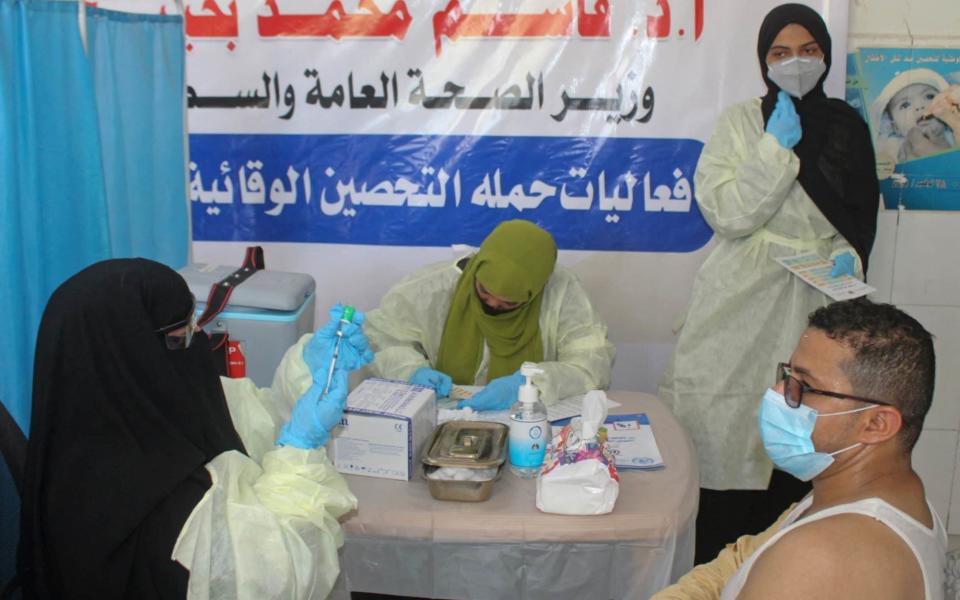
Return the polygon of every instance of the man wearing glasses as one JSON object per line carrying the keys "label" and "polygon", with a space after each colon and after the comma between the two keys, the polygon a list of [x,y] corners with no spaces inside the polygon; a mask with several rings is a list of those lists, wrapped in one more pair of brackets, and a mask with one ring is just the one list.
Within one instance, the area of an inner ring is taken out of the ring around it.
{"label": "man wearing glasses", "polygon": [[785,512],[769,529],[755,536],[744,536],[726,547],[713,562],[696,567],[676,584],[655,595],[654,600],[707,599],[729,600],[835,598],[942,600],[946,541],[944,525],[926,498],[922,482],[911,466],[911,455],[933,396],[935,364],[932,336],[914,319],[891,305],[861,299],[828,305],[815,311],[789,362],[779,364],[775,387],[768,389],[761,400],[759,426],[765,449],[777,467],[814,485],[812,493]]}

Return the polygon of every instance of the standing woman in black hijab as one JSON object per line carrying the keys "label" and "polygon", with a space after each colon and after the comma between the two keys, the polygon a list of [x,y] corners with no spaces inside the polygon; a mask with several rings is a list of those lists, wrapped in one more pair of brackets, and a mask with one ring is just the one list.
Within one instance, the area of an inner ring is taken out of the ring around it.
{"label": "standing woman in black hijab", "polygon": [[718,244],[697,273],[684,324],[659,391],[692,436],[699,453],[701,486],[700,509],[697,521],[697,563],[712,559],[727,542],[765,529],[791,502],[799,499],[810,487],[774,468],[763,447],[756,421],[764,390],[773,386],[777,362],[787,361],[806,324],[808,314],[831,300],[787,271],[773,259],[813,252],[833,261],[833,275],[848,274],[863,280],[875,234],[879,197],[873,152],[867,126],[854,110],[840,100],[827,98],[822,88],[831,64],[831,40],[824,22],[815,10],[800,4],[784,4],[769,12],[760,29],[757,51],[767,94],[725,109],[700,157],[695,177],[696,196],[701,212],[717,234]]}
{"label": "standing woman in black hijab", "polygon": [[[18,566],[26,598],[180,598],[195,597],[292,598],[326,596],[337,575],[337,546],[342,542],[336,518],[356,507],[356,500],[325,457],[325,429],[338,420],[346,399],[346,371],[372,358],[359,327],[347,330],[331,392],[318,403],[313,372],[325,381],[328,370],[309,357],[329,353],[331,324],[292,347],[279,366],[273,388],[259,390],[248,380],[219,380],[204,333],[193,334],[194,300],[184,280],[171,268],[140,258],[99,262],[72,277],[53,293],[42,318],[36,348],[32,413],[23,498]],[[284,428],[281,413],[288,413],[294,412]]]}

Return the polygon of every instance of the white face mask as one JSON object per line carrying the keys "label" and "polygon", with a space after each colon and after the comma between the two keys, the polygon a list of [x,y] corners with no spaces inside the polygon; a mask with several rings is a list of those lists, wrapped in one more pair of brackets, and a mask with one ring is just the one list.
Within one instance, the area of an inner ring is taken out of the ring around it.
{"label": "white face mask", "polygon": [[768,78],[783,90],[795,97],[800,99],[812,90],[826,71],[826,66],[822,58],[808,58],[794,57],[778,62],[768,64]]}

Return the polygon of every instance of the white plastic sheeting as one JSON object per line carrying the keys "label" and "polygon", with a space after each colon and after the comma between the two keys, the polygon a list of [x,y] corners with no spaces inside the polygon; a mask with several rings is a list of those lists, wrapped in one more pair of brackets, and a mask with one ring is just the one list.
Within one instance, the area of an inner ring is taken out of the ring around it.
{"label": "white plastic sheeting", "polygon": [[612,514],[597,516],[566,516],[541,513],[535,509],[535,480],[521,480],[506,472],[496,484],[491,499],[478,503],[444,502],[432,499],[421,475],[408,483],[361,477],[346,477],[351,490],[359,499],[359,510],[341,521],[346,541],[341,551],[341,576],[332,598],[346,598],[348,590],[424,597],[476,599],[507,598],[516,599],[577,598],[646,599],[692,568],[699,475],[692,443],[668,409],[652,395],[632,392],[608,392],[611,398],[623,404],[610,413],[647,412],[666,466],[663,470],[648,472],[622,471],[620,497]]}

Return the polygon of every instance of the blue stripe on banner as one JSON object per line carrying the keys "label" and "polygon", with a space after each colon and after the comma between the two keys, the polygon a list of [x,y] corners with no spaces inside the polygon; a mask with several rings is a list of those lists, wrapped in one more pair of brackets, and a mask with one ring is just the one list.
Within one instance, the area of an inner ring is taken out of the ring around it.
{"label": "blue stripe on banner", "polygon": [[673,139],[396,135],[253,135],[191,134],[190,143],[194,240],[348,243],[415,246],[442,246],[458,243],[478,245],[498,222],[521,217],[539,223],[552,233],[561,249],[669,252],[690,252],[703,246],[713,235],[693,199],[693,175],[703,144],[697,140]]}

